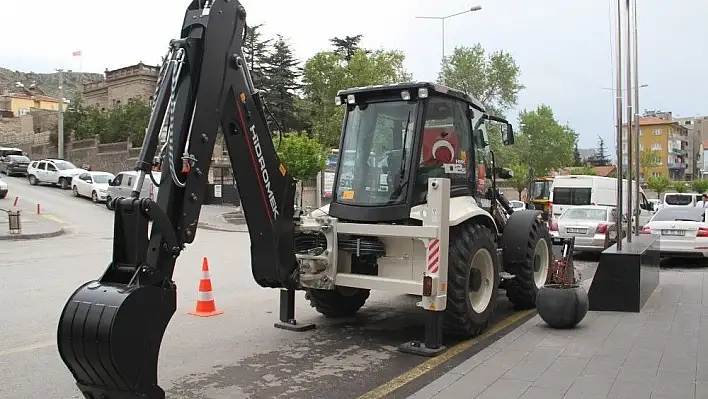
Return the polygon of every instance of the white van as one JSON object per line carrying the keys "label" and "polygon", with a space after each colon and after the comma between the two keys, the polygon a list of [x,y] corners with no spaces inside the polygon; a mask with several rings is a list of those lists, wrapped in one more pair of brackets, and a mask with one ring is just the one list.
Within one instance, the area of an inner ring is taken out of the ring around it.
{"label": "white van", "polygon": [[662,207],[679,207],[684,206],[691,207],[695,207],[697,203],[702,200],[702,194],[697,193],[693,192],[685,193],[668,192],[663,194]]}
{"label": "white van", "polygon": [[[585,205],[617,206],[617,179],[608,177],[583,175],[554,176],[553,187],[550,198],[553,219],[557,218],[567,209],[574,206]],[[653,213],[653,206],[649,203],[643,190],[640,185],[639,190],[640,199],[639,221],[640,227],[647,223]],[[623,183],[623,208],[627,210],[627,202],[626,189],[629,182],[624,178]],[[634,187],[637,181],[632,181]]]}
{"label": "white van", "polygon": [[[137,171],[124,171],[117,174],[114,179],[109,181],[108,186],[106,200],[106,208],[110,205],[110,200],[120,197],[130,197],[133,186],[138,176]],[[146,176],[142,188],[140,195],[140,198],[149,198],[154,200],[156,199],[159,188],[154,185],[150,176]],[[161,172],[153,171],[152,174],[156,182],[160,184]]]}

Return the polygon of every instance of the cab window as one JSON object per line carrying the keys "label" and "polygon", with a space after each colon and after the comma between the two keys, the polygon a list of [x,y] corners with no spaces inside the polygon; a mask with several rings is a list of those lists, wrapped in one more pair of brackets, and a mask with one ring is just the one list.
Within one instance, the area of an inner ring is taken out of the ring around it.
{"label": "cab window", "polygon": [[472,136],[470,121],[467,116],[467,108],[465,103],[450,98],[436,97],[431,97],[428,101],[426,108],[418,176],[416,182],[417,192],[424,192],[427,188],[427,179],[437,177],[445,177],[451,179],[451,188],[468,188],[470,180],[470,170],[469,165]]}
{"label": "cab window", "polygon": [[47,171],[57,171],[57,169],[55,165],[51,163],[47,163]]}
{"label": "cab window", "polygon": [[123,174],[119,174],[112,180],[111,185],[114,186],[120,186],[122,182]]}

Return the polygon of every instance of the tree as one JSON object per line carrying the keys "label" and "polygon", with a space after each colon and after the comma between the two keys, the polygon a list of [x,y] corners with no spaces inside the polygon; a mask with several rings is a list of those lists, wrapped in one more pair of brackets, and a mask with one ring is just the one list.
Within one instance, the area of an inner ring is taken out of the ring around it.
{"label": "tree", "polygon": [[583,166],[582,163],[582,161],[577,143],[576,144],[574,148],[574,166],[578,167]]}
{"label": "tree", "polygon": [[645,150],[640,153],[640,167],[642,175],[646,178],[649,174],[650,169],[661,165],[661,161],[660,152],[656,150]]}
{"label": "tree", "polygon": [[513,172],[513,176],[505,181],[518,192],[518,199],[522,201],[522,192],[528,187],[529,183],[529,167],[525,165],[517,164],[513,164],[510,168]]}
{"label": "tree", "polygon": [[[292,177],[300,182],[309,181],[316,177],[318,173],[326,168],[327,153],[316,139],[310,138],[303,134],[293,134],[284,136],[282,141],[278,149],[278,156]],[[302,184],[300,184],[300,199],[302,199]]]}
{"label": "tree", "polygon": [[598,136],[598,144],[597,151],[595,155],[588,160],[594,166],[606,166],[611,164],[610,160],[606,152],[607,151],[605,145],[604,139],[600,136]]}
{"label": "tree", "polygon": [[140,98],[132,98],[125,104],[118,105],[110,110],[107,115],[106,129],[98,133],[102,142],[109,143],[124,141],[130,139],[133,145],[137,146],[141,146],[149,120],[151,110],[148,102]]}
{"label": "tree", "polygon": [[691,184],[694,191],[702,194],[707,192],[708,190],[708,180],[693,180]]}
{"label": "tree", "polygon": [[[283,132],[290,132],[301,129],[294,100],[296,90],[301,88],[297,82],[300,76],[299,62],[294,56],[289,44],[282,36],[278,35],[274,43],[272,52],[264,60],[263,72],[265,72],[268,90],[265,95],[265,100],[270,110]],[[271,121],[271,130],[276,130],[277,125]]]}
{"label": "tree", "polygon": [[246,38],[242,46],[243,51],[246,61],[251,72],[252,78],[254,85],[257,89],[268,89],[265,68],[269,54],[269,49],[271,45],[272,39],[263,39],[260,30],[263,24],[247,27]]}
{"label": "tree", "polygon": [[525,88],[519,81],[520,69],[511,54],[501,51],[487,54],[481,44],[477,44],[471,47],[456,47],[451,56],[445,57],[439,76],[438,82],[465,92],[477,98],[493,114],[500,115],[516,105],[519,92]]}
{"label": "tree", "polygon": [[658,197],[661,197],[661,194],[665,192],[671,186],[671,182],[665,176],[661,175],[659,176],[650,176],[647,180],[647,187],[656,192],[657,192]]}
{"label": "tree", "polygon": [[403,66],[405,56],[402,52],[381,50],[367,52],[360,49],[355,52],[351,59],[347,62],[342,55],[332,52],[319,52],[305,62],[302,78],[305,100],[302,105],[302,112],[309,116],[312,131],[314,136],[327,148],[338,148],[343,115],[343,107],[339,107],[334,104],[334,99],[338,91],[349,87],[364,86],[410,80],[411,76]]}
{"label": "tree", "polygon": [[349,62],[353,57],[357,50],[364,50],[368,55],[369,51],[361,48],[359,44],[364,35],[360,34],[354,36],[345,36],[345,38],[334,37],[330,39],[330,43],[335,47],[334,53],[338,55],[343,57],[345,61]]}
{"label": "tree", "polygon": [[597,175],[597,171],[593,168],[588,166],[582,166],[580,167],[576,167],[571,169],[571,174],[576,175],[588,175],[595,176]]}
{"label": "tree", "polygon": [[689,186],[686,182],[678,181],[679,182],[674,182],[672,185],[673,189],[678,193],[684,193],[688,191],[689,190]]}
{"label": "tree", "polygon": [[511,149],[518,154],[515,158],[519,160],[521,164],[533,167],[535,172],[539,176],[544,176],[552,170],[568,166],[573,163],[573,149],[577,139],[577,135],[569,126],[559,124],[556,120],[552,110],[549,106],[542,104],[532,111],[521,111],[520,118],[522,128],[517,142]]}

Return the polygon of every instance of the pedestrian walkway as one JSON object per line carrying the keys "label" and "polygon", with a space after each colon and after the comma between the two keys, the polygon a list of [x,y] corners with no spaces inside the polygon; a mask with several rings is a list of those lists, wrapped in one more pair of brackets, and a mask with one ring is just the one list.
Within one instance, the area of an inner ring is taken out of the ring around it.
{"label": "pedestrian walkway", "polygon": [[66,232],[65,227],[60,223],[49,218],[40,216],[27,211],[21,210],[20,217],[21,233],[11,233],[9,227],[8,213],[3,208],[0,212],[0,240],[36,239],[54,237],[62,234]]}
{"label": "pedestrian walkway", "polygon": [[204,205],[201,209],[198,227],[209,230],[232,232],[248,232],[247,226],[244,224],[236,224],[229,221],[224,217],[225,214],[229,214],[237,211],[240,209],[236,206],[222,205]]}
{"label": "pedestrian walkway", "polygon": [[703,305],[704,296],[708,304],[708,270],[662,270],[660,284],[648,301],[641,313],[590,312],[576,328],[571,330],[552,330],[537,316],[475,355],[408,398],[413,399],[519,399],[627,398],[632,399],[681,399],[708,398],[708,307]]}

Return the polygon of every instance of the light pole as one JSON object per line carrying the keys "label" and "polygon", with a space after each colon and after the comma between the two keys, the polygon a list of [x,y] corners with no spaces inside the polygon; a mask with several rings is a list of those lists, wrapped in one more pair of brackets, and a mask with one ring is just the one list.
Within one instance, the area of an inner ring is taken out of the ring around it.
{"label": "light pole", "polygon": [[[638,79],[638,44],[637,21],[637,0],[634,0],[633,7],[633,42],[634,84],[634,121],[635,131],[637,135],[637,139],[634,144],[635,156],[634,162],[637,176],[637,186],[635,189],[635,208],[639,210],[640,201],[639,196],[640,154],[640,145],[639,141],[640,129],[639,98],[639,87],[645,87],[646,85],[639,86]],[[638,216],[635,220],[635,235],[639,236],[639,219]]]}
{"label": "light pole", "polygon": [[56,69],[57,72],[59,72],[59,81],[60,97],[58,103],[58,141],[57,145],[58,151],[58,158],[63,160],[64,156],[64,129],[63,112],[64,92],[63,88],[64,80],[63,69]]}
{"label": "light pole", "polygon": [[445,20],[450,18],[464,14],[469,12],[473,12],[481,10],[482,8],[479,4],[466,10],[445,16],[417,16],[416,19],[432,19],[441,21],[442,45],[442,57],[441,62],[444,62],[445,58]]}
{"label": "light pole", "polygon": [[624,208],[622,195],[623,189],[623,162],[622,139],[622,127],[623,121],[622,112],[623,110],[622,101],[622,25],[621,0],[617,0],[617,10],[616,53],[617,67],[616,84],[617,88],[616,95],[616,131],[617,153],[617,194],[616,198],[617,204],[617,218],[616,222],[617,230],[617,240],[616,249],[622,252],[623,242],[623,222],[622,217]]}

